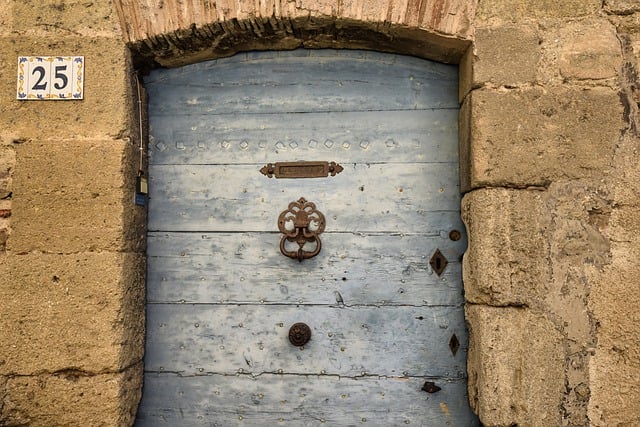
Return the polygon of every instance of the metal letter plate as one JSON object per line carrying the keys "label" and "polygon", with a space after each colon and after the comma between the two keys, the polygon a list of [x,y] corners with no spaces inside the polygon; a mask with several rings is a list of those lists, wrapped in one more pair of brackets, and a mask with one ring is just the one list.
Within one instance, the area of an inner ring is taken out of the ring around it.
{"label": "metal letter plate", "polygon": [[342,166],[334,162],[322,162],[301,161],[297,162],[277,162],[274,164],[270,163],[261,168],[260,172],[270,178],[275,176],[275,178],[317,178],[321,177],[334,176],[343,170]]}

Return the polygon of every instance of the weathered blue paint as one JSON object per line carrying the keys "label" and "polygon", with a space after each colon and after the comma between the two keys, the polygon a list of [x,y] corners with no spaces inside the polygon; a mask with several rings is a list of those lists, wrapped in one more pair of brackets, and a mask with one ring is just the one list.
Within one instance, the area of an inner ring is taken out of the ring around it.
{"label": "weathered blue paint", "polygon": [[[459,211],[457,128],[457,68],[404,56],[358,51],[299,51],[249,53],[172,70],[155,71],[147,80],[151,123],[147,306],[147,334],[143,399],[137,420],[138,426],[179,425],[377,425],[478,425],[468,406],[465,388],[467,337],[464,320],[460,260],[467,243]],[[301,196],[315,203],[328,219],[321,253],[301,263],[279,254],[278,214]],[[308,179],[269,179],[258,172],[269,161],[336,161],[346,169],[335,177]],[[292,347],[287,338],[288,328],[297,321],[309,324],[313,338],[302,348]],[[432,270],[428,260],[438,248],[450,262],[440,277]],[[426,380],[435,382],[442,390],[431,395],[421,389]],[[455,355],[448,345],[454,333],[461,344]],[[449,239],[451,229],[463,233],[459,241]]]}

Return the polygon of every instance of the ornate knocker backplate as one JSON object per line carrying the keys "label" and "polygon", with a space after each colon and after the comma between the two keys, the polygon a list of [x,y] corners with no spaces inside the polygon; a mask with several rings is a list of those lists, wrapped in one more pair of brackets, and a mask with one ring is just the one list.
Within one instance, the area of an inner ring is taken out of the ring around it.
{"label": "ornate knocker backplate", "polygon": [[[325,218],[323,214],[317,210],[315,204],[307,201],[302,197],[298,201],[290,203],[287,209],[280,214],[278,220],[278,225],[280,232],[284,234],[280,242],[280,249],[282,254],[288,257],[296,259],[300,261],[314,257],[321,251],[321,242],[319,235],[325,230]],[[287,248],[287,242],[296,243],[298,248],[292,250]],[[316,245],[311,251],[304,248],[308,243]]]}

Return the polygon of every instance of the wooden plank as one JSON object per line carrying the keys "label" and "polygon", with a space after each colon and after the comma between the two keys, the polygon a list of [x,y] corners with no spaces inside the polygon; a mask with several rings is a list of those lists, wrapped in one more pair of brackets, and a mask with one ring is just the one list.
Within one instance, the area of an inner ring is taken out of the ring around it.
{"label": "wooden plank", "polygon": [[383,161],[404,162],[458,162],[458,145],[457,110],[419,110],[406,111],[284,114],[238,115],[233,116],[221,115],[193,114],[186,116],[151,116],[153,141],[149,149],[151,164],[202,164],[261,163],[296,160],[333,160],[346,163],[379,162]]}
{"label": "wooden plank", "polygon": [[438,64],[427,66],[409,63],[405,66],[396,67],[380,54],[368,53],[359,58],[345,57],[340,55],[322,56],[283,56],[261,59],[248,57],[242,64],[224,59],[186,66],[176,73],[172,70],[156,70],[145,80],[150,99],[154,106],[153,115],[174,116],[206,111],[212,114],[339,111],[376,111],[405,109],[458,108],[457,91],[457,67]]}
{"label": "wooden plank", "polygon": [[452,426],[459,427],[480,425],[466,403],[466,384],[462,381],[435,381],[442,391],[430,394],[421,390],[426,380],[422,378],[408,378],[398,379],[367,377],[355,379],[324,376],[311,376],[267,375],[256,377],[245,376],[229,377],[216,375],[206,376],[182,377],[169,374],[158,374],[148,373],[145,377],[143,401],[136,422],[137,426],[270,426],[292,425],[297,426],[352,426],[356,425],[371,426]]}
{"label": "wooden plank", "polygon": [[[358,235],[331,233],[323,233],[323,249],[319,255],[302,263],[285,257],[279,251],[279,235],[255,233],[150,233],[148,240],[147,298],[149,302],[301,304],[315,304],[336,305],[338,293],[345,305],[369,304],[384,305],[459,305],[464,302],[459,280],[461,269],[459,261],[466,245],[465,238],[453,243],[447,236]],[[438,247],[449,262],[441,278],[434,273],[428,261]]]}
{"label": "wooden plank", "polygon": [[[150,167],[149,178],[149,214],[148,227],[150,231],[274,231],[278,215],[292,202],[302,197],[314,202],[327,219],[327,231],[365,232],[384,231],[439,234],[441,230],[460,229],[459,218],[455,212],[459,211],[460,195],[457,183],[458,169],[448,164],[342,164],[345,170],[336,177],[290,180],[279,180],[262,176],[257,165],[212,166],[198,165],[181,166],[161,165]],[[438,214],[443,211],[451,212],[444,216]]]}
{"label": "wooden plank", "polygon": [[148,373],[145,377],[143,400],[136,424],[141,427],[172,426],[226,426],[237,425],[260,426],[352,426],[356,425],[387,426],[475,426],[480,425],[466,403],[466,385],[464,381],[435,381],[442,390],[431,395],[421,390],[426,380],[422,378],[388,378],[366,377],[356,379],[325,376],[266,375],[253,377],[243,375],[231,377],[216,375],[184,377],[168,374]]}
{"label": "wooden plank", "polygon": [[[463,307],[341,307],[270,305],[149,304],[147,308],[147,350],[145,365],[146,371],[175,372],[185,375],[216,373],[231,375],[242,373],[257,375],[264,373],[322,374],[345,376],[375,375],[380,376],[421,376],[451,378],[463,378],[466,373],[466,337]],[[288,341],[288,330],[296,322],[305,322],[312,330],[311,340],[302,348],[295,347]],[[462,344],[454,357],[449,347],[449,341],[454,333]]]}

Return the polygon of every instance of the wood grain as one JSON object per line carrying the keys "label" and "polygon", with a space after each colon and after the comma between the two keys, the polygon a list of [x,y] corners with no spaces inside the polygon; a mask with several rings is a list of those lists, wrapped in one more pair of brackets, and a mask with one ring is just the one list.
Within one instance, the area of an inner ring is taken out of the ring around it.
{"label": "wood grain", "polygon": [[[465,395],[467,339],[460,262],[467,243],[461,218],[458,172],[456,70],[412,58],[366,52],[296,51],[285,53],[253,53],[168,71],[155,71],[148,79],[152,140],[150,144],[146,353],[143,401],[138,418],[139,425],[273,425],[362,424],[475,425]],[[301,197],[313,202],[327,219],[320,254],[301,263],[280,254],[279,213]],[[338,161],[345,169],[335,177],[300,179],[271,179],[258,172],[265,163],[299,161]],[[303,347],[294,347],[287,338],[290,325],[304,321],[312,330],[311,340]],[[449,261],[441,276],[434,272],[429,260],[438,249]],[[431,395],[420,389],[426,380],[437,382],[442,391]],[[452,229],[460,232],[460,240],[450,239]],[[460,345],[453,351],[450,345],[453,335]]]}

